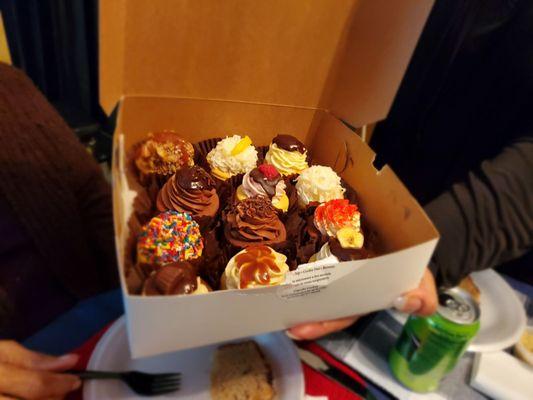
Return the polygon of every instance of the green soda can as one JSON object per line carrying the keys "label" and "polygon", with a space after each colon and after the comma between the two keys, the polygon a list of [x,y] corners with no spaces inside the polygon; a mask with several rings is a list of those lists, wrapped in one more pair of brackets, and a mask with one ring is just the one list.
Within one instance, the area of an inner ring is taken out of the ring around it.
{"label": "green soda can", "polygon": [[396,379],[409,389],[418,392],[430,392],[436,390],[441,379],[454,368],[457,362],[465,351],[469,343],[476,336],[480,325],[479,321],[480,313],[479,306],[467,292],[459,288],[452,288],[440,292],[437,312],[428,317],[422,317],[410,316],[407,321],[399,338],[389,355],[389,366]]}

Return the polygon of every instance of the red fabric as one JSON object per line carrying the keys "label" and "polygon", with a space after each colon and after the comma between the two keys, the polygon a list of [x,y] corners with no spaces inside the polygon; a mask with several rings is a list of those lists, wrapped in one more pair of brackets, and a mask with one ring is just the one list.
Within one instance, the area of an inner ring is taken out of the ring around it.
{"label": "red fabric", "polygon": [[[305,384],[305,390],[307,395],[316,396],[326,396],[331,400],[357,400],[362,399],[350,391],[311,368],[302,362]],[[298,342],[299,346],[318,355],[328,363],[336,367],[352,377],[362,385],[367,386],[364,380],[358,375],[356,371],[340,361],[314,342]],[[108,325],[73,352],[81,356],[75,368],[81,370],[85,369],[89,361],[91,355],[97,343],[110,326]],[[67,396],[67,400],[82,400],[82,392],[81,389]]]}

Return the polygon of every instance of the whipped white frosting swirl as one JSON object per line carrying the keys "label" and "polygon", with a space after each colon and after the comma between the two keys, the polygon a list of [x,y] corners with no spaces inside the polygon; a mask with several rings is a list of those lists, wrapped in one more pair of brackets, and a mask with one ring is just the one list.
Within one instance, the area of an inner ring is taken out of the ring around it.
{"label": "whipped white frosting swirl", "polygon": [[242,137],[238,135],[234,135],[221,140],[220,140],[214,148],[207,154],[206,158],[212,170],[215,169],[230,176],[248,172],[256,167],[258,159],[257,151],[253,145],[249,145],[241,152],[232,156],[232,152],[235,147],[242,139]]}
{"label": "whipped white frosting swirl", "polygon": [[308,168],[301,172],[301,173],[297,179],[296,188],[300,204],[305,206],[311,202],[317,202],[322,203],[334,199],[340,199],[344,197],[345,190],[341,185],[341,178],[329,167],[316,165]]}

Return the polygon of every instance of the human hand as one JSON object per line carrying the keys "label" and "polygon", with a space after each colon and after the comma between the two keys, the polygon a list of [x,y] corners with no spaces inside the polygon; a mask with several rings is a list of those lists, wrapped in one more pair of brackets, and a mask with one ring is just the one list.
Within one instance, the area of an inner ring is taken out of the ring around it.
{"label": "human hand", "polygon": [[[403,312],[424,316],[433,314],[436,310],[438,302],[437,293],[434,278],[430,270],[427,267],[418,287],[397,298],[394,302],[394,307]],[[361,316],[353,316],[334,320],[302,324],[291,328],[287,331],[290,336],[298,340],[314,340],[330,333],[344,329],[356,322]]]}
{"label": "human hand", "polygon": [[0,340],[0,400],[12,400],[16,399],[33,400],[56,400],[63,399],[67,393],[80,387],[81,382],[78,377],[71,375],[58,373],[73,368],[76,364],[79,356],[72,354],[55,357],[31,351],[25,348],[16,342],[7,340]]}

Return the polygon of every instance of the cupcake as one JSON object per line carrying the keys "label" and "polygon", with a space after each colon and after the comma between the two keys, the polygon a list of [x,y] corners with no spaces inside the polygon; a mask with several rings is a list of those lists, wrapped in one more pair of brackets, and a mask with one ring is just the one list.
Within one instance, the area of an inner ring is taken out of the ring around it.
{"label": "cupcake", "polygon": [[153,272],[144,283],[142,294],[147,296],[158,295],[168,295],[201,294],[207,293],[212,290],[201,278],[197,276],[195,269],[189,262],[183,261],[179,261],[164,266]]}
{"label": "cupcake", "polygon": [[260,196],[248,198],[240,202],[234,203],[224,216],[224,234],[228,242],[233,246],[237,248],[244,248],[249,246],[258,244],[270,246],[282,243],[286,240],[286,230],[270,200]]}
{"label": "cupcake", "polygon": [[211,170],[211,174],[223,182],[235,175],[247,173],[256,167],[258,158],[257,151],[252,144],[251,139],[246,135],[243,139],[239,134],[220,140],[217,144],[207,155],[206,158]]}
{"label": "cupcake", "polygon": [[164,132],[149,133],[147,139],[141,143],[135,155],[134,161],[139,173],[140,182],[145,185],[149,183],[154,176],[160,183],[164,182],[178,170],[185,166],[192,166],[194,163],[194,150],[192,144],[182,138],[174,132],[170,131],[162,131]]}
{"label": "cupcake", "polygon": [[152,218],[142,229],[139,235],[137,243],[137,260],[139,264],[148,265],[154,268],[179,261],[193,260],[198,258],[202,255],[203,247],[203,242],[198,224],[195,222],[190,214],[173,211],[166,211]]}
{"label": "cupcake", "polygon": [[334,199],[343,199],[345,190],[341,185],[341,179],[330,167],[322,166],[316,165],[318,166],[312,166],[301,172],[297,179],[296,186],[298,197],[298,202],[301,207],[306,207],[309,203],[314,202],[322,203]]}
{"label": "cupcake", "polygon": [[202,168],[198,166],[185,167],[176,172],[165,184],[159,192],[156,204],[157,208],[160,212],[171,210],[189,213],[202,226],[209,223],[217,213],[219,206],[219,199],[215,187],[215,183],[212,177]]}
{"label": "cupcake", "polygon": [[304,170],[308,168],[307,157],[307,151],[304,145],[296,138],[290,135],[277,135],[273,140],[265,157],[265,161],[269,164],[273,165],[282,175],[287,176],[300,174]]}
{"label": "cupcake", "polygon": [[284,255],[275,251],[270,247],[262,245],[253,245],[241,251],[231,258],[227,265],[223,275],[221,285],[223,289],[242,289],[273,286],[282,284],[285,280],[285,276],[289,269]]}
{"label": "cupcake", "polygon": [[312,256],[309,260],[309,262],[313,262],[321,260],[327,260],[335,263],[365,259],[369,257],[369,253],[363,246],[361,238],[353,228],[342,228],[340,238],[332,238],[321,247],[320,251]]}
{"label": "cupcake", "polygon": [[289,199],[285,191],[286,185],[281,175],[273,165],[263,164],[244,175],[242,183],[237,189],[236,194],[237,200],[242,201],[250,197],[261,196],[270,199],[274,207],[286,213],[289,207]]}
{"label": "cupcake", "polygon": [[354,228],[357,232],[361,233],[360,218],[360,213],[357,206],[349,203],[349,200],[345,199],[333,199],[321,204],[315,209],[314,216],[314,225],[322,234],[331,237],[336,237],[337,233],[341,228],[348,227]]}

